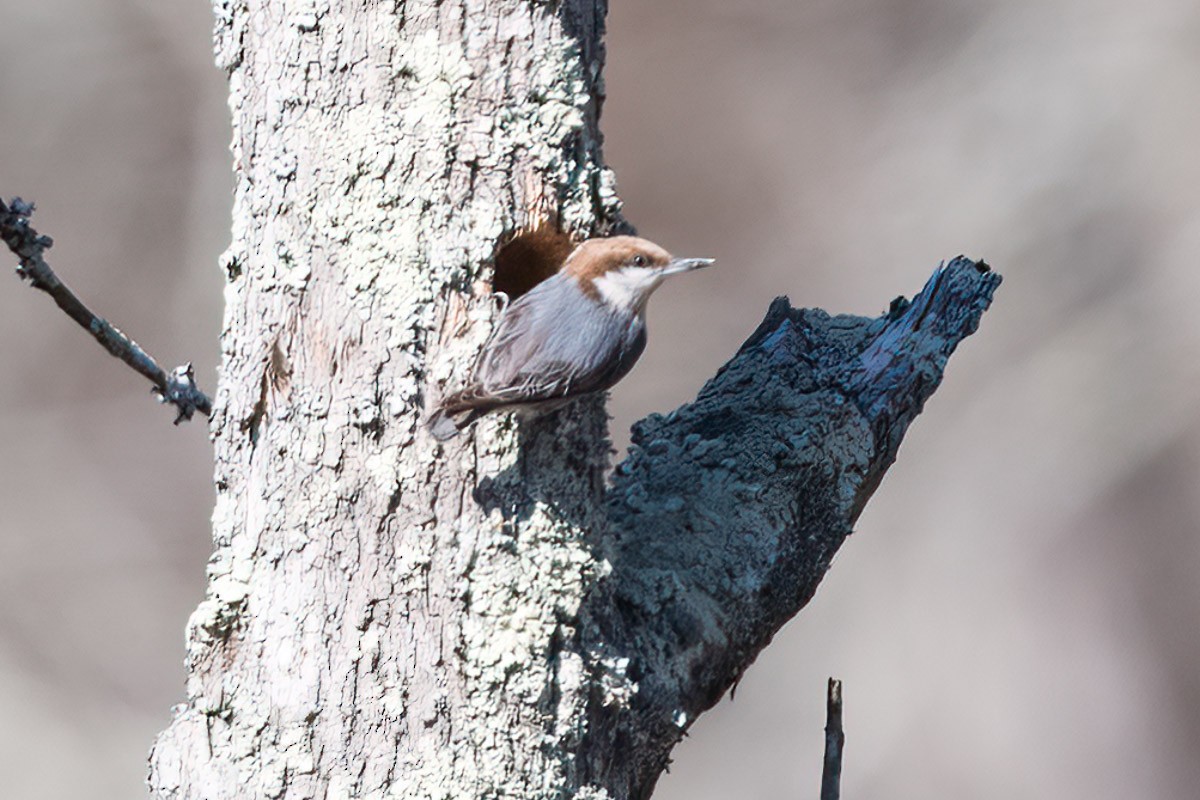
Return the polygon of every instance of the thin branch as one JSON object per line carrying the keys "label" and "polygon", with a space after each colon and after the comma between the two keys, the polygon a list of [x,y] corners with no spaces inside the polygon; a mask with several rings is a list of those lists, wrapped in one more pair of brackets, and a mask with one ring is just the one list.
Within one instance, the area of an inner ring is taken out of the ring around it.
{"label": "thin branch", "polygon": [[842,721],[842,682],[831,677],[828,682],[827,699],[827,721],[825,729],[825,747],[820,800],[838,800],[840,796],[840,782],[843,748],[845,739]]}
{"label": "thin branch", "polygon": [[154,384],[154,391],[161,402],[173,404],[179,410],[174,424],[190,419],[196,410],[207,416],[211,414],[211,400],[195,385],[193,367],[190,362],[167,372],[133,340],[107,321],[93,313],[58,277],[43,258],[44,251],[53,245],[51,238],[40,234],[28,223],[35,206],[15,197],[9,205],[0,200],[0,236],[20,261],[15,272],[32,286],[50,295],[61,309],[86,330],[112,355],[123,361]]}

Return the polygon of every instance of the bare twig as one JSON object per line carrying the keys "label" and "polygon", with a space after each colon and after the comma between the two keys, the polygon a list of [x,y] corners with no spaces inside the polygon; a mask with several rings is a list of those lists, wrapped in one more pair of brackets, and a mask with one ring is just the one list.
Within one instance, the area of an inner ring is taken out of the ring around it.
{"label": "bare twig", "polygon": [[821,790],[820,796],[821,800],[838,800],[840,793],[840,781],[844,735],[842,724],[842,682],[831,677],[828,682],[827,701],[827,722],[825,730],[825,748]]}
{"label": "bare twig", "polygon": [[152,382],[160,402],[173,404],[178,411],[175,423],[190,419],[196,410],[206,415],[211,415],[211,401],[195,384],[191,362],[167,372],[134,341],[104,319],[96,315],[60,280],[43,258],[44,251],[53,245],[50,237],[40,235],[28,223],[35,206],[15,197],[9,205],[0,200],[0,237],[20,260],[15,272],[33,287],[49,294],[60,308],[85,329],[111,354],[123,361]]}

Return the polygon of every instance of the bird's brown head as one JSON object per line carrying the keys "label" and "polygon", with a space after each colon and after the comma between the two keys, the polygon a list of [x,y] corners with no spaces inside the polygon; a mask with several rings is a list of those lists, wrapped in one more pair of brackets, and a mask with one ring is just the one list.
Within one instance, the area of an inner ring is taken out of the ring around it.
{"label": "bird's brown head", "polygon": [[629,236],[615,237],[590,239],[582,243],[573,251],[564,264],[563,271],[578,280],[582,290],[591,298],[623,310],[642,314],[649,297],[667,276],[697,269],[712,264],[713,258],[675,258],[663,248],[645,239]]}

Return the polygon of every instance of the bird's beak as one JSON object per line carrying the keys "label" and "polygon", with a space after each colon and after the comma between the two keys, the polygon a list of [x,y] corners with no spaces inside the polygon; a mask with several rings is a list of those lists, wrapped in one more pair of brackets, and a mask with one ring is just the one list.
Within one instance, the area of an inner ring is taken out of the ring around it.
{"label": "bird's beak", "polygon": [[662,275],[669,275],[696,270],[711,265],[716,260],[711,258],[673,258],[662,270]]}

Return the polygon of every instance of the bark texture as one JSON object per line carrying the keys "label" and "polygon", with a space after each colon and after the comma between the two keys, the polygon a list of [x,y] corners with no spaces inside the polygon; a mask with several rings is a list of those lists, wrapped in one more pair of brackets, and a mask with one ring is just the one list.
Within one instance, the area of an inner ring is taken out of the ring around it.
{"label": "bark texture", "polygon": [[439,446],[420,425],[428,407],[462,375],[496,313],[486,287],[499,246],[515,233],[552,223],[577,238],[623,228],[611,174],[602,165],[598,127],[604,4],[582,0],[478,0],[407,2],[232,0],[216,2],[218,62],[229,72],[237,181],[232,244],[223,261],[228,276],[222,374],[213,414],[217,492],[209,591],[187,625],[187,696],[151,754],[150,788],[164,798],[289,798],[646,797],[682,732],[729,687],[783,622],[807,601],[960,339],[972,332],[999,278],[963,258],[940,270],[918,299],[874,320],[795,310],[777,300],[757,332],[691,405],[637,425],[631,455],[605,486],[609,447],[602,399],[585,400],[531,424],[489,417],[460,439]]}

